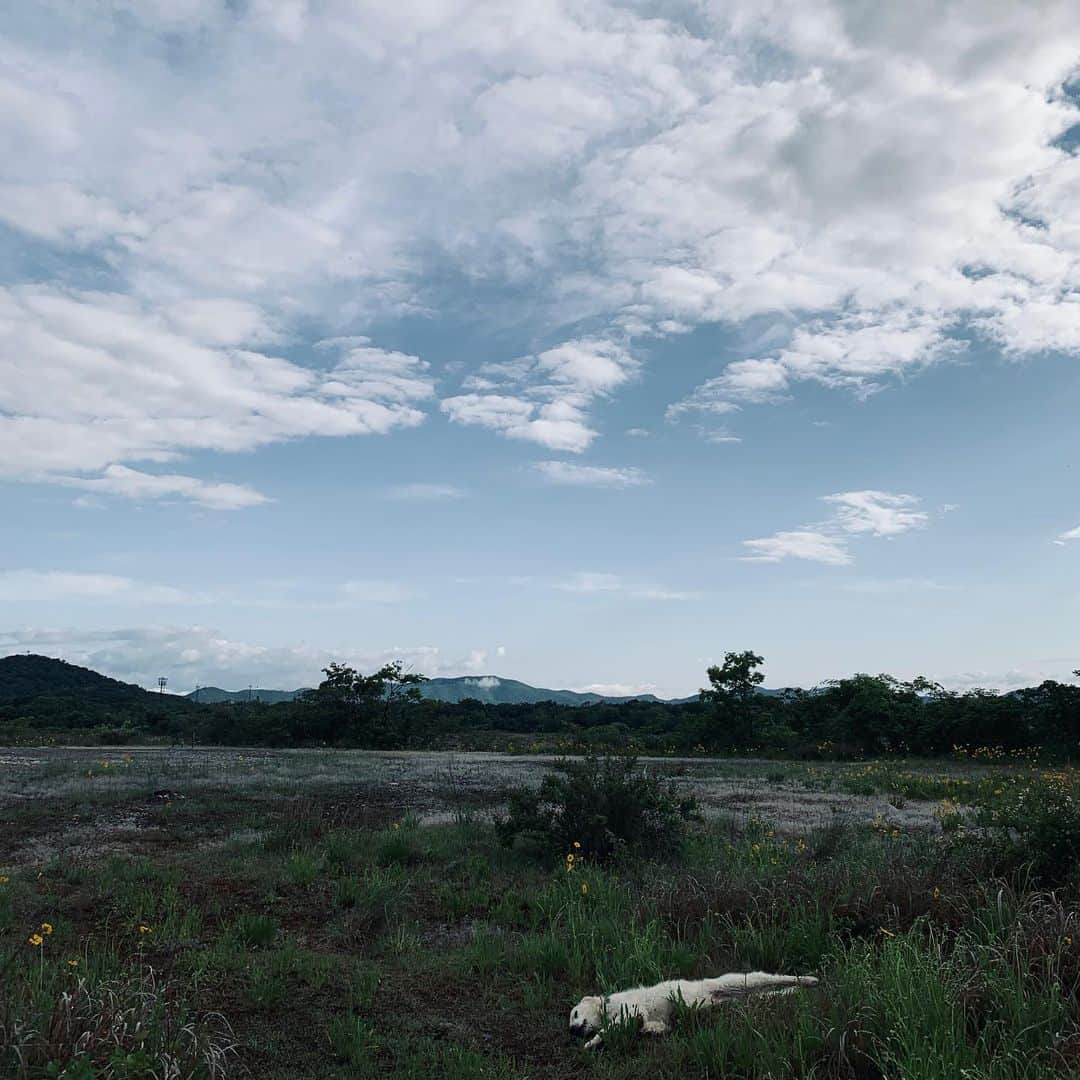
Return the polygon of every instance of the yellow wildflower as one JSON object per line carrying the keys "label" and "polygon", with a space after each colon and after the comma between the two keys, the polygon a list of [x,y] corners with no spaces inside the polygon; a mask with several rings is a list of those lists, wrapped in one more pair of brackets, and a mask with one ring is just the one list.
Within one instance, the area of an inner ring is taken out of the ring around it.
{"label": "yellow wildflower", "polygon": [[40,928],[42,932],[46,935],[51,935],[53,932],[53,925],[47,922],[42,923]]}
{"label": "yellow wildflower", "polygon": [[940,899],[940,891],[939,887],[935,886],[933,890],[933,896],[934,900]]}
{"label": "yellow wildflower", "polygon": [[68,959],[67,964],[71,969],[77,968],[79,964],[79,960],[77,959]]}
{"label": "yellow wildflower", "polygon": [[588,887],[587,883],[582,883],[581,888],[582,895],[587,895],[588,891]]}
{"label": "yellow wildflower", "polygon": [[572,846],[576,849],[580,849],[581,845],[579,841],[574,841]]}
{"label": "yellow wildflower", "polygon": [[44,938],[39,934],[34,932],[28,939],[28,944],[36,947],[42,945]]}
{"label": "yellow wildflower", "polygon": [[8,876],[4,875],[0,875],[0,884],[7,884],[10,880]]}
{"label": "yellow wildflower", "polygon": [[148,926],[144,925],[139,925],[138,929],[139,935],[144,935],[148,934],[152,932],[152,928]]}

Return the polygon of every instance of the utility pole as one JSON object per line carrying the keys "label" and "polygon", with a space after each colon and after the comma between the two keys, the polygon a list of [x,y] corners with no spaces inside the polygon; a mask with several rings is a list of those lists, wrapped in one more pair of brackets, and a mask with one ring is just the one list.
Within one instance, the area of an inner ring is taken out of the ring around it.
{"label": "utility pole", "polygon": [[167,686],[168,678],[163,676],[159,677],[157,681],[159,689],[159,695],[163,696],[166,684]]}

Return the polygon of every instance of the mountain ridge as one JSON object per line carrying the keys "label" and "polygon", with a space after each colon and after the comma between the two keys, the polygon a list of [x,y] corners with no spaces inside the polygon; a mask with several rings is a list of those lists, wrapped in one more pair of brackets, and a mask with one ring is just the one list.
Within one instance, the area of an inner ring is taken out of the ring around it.
{"label": "mountain ridge", "polygon": [[[454,703],[472,698],[488,704],[532,704],[547,701],[568,705],[582,705],[602,703],[623,703],[634,700],[672,704],[697,700],[697,694],[684,698],[662,699],[651,693],[632,695],[606,695],[590,692],[535,687],[521,681],[492,675],[451,677],[436,677],[425,680],[419,687],[422,697]],[[248,690],[230,691],[217,687],[202,687],[185,696],[201,703],[243,702],[249,700],[273,703],[293,700],[312,688],[299,688],[293,691],[286,691],[255,688]]]}

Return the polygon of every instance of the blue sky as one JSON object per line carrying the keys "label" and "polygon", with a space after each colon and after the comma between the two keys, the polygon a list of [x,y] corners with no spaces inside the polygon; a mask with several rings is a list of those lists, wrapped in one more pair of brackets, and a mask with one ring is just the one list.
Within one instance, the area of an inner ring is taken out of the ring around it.
{"label": "blue sky", "polygon": [[1019,686],[1080,668],[1080,453],[1079,159],[1074,155],[1080,16],[1072,6],[968,3],[923,4],[903,18],[842,1],[702,4],[370,4],[324,0],[42,3],[9,20],[0,87],[0,650],[56,654],[141,683],[302,686],[331,658],[369,667],[398,656],[427,674],[496,674],[550,686],[686,694],[728,648],[763,652],[770,685],[806,684],[855,671],[923,673],[954,686]]}

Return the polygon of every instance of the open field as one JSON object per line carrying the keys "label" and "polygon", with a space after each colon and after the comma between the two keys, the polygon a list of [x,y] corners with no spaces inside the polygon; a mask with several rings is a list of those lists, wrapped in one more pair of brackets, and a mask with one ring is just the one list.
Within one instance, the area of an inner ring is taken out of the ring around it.
{"label": "open field", "polygon": [[[1080,1059],[1080,906],[1068,881],[1053,896],[1028,885],[1015,853],[961,826],[963,806],[1042,782],[1046,774],[1023,763],[802,764],[694,758],[646,762],[698,797],[705,813],[678,858],[603,869],[580,857],[570,873],[564,859],[500,846],[489,823],[513,785],[537,783],[550,760],[500,754],[130,749],[0,750],[0,1075],[145,1077],[171,1054],[180,1075],[609,1078],[641,1076],[1030,1077],[1074,1074]],[[674,1035],[658,1042],[618,1037],[598,1056],[586,1052],[566,1034],[566,1011],[582,994],[667,978],[756,969],[819,974],[821,989],[778,1002],[737,1005],[706,1017],[687,1016]],[[70,1052],[84,1028],[116,1046],[90,1067]]]}

